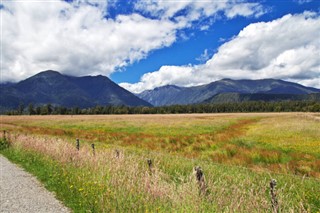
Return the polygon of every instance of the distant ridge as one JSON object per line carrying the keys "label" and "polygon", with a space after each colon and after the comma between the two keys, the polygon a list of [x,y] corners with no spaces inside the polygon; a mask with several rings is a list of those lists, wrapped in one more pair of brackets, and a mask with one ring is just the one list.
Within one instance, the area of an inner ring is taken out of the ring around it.
{"label": "distant ridge", "polygon": [[190,104],[201,103],[209,99],[218,94],[228,93],[251,94],[272,94],[299,95],[315,93],[319,93],[320,89],[308,87],[295,83],[274,79],[248,80],[241,80],[224,79],[204,85],[191,87],[183,87],[173,86],[173,85],[156,88],[152,90],[148,90],[136,95],[146,101],[156,106],[172,105],[179,104]]}
{"label": "distant ridge", "polygon": [[201,103],[237,103],[251,101],[262,101],[269,102],[288,101],[320,101],[320,93],[302,94],[268,94],[258,93],[252,94],[230,93],[220,93],[208,99]]}
{"label": "distant ridge", "polygon": [[14,109],[18,107],[20,103],[27,104],[32,103],[36,106],[50,103],[50,104],[59,106],[70,107],[77,107],[82,108],[93,107],[97,105],[115,105],[138,106],[152,106],[149,103],[137,97],[130,92],[119,86],[108,78],[104,76],[93,76],[75,77],[63,75],[57,71],[48,70],[39,73],[25,80],[15,83],[1,85],[0,90],[0,110]]}

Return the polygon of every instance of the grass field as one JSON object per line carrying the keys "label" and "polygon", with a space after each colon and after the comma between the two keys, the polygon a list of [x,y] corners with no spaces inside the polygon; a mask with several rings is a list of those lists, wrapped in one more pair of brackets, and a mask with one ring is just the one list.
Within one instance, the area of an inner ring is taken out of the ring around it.
{"label": "grass field", "polygon": [[[206,114],[172,115],[118,115],[96,116],[1,116],[1,130],[8,130],[11,143],[11,148],[0,151],[11,160],[23,165],[27,170],[38,176],[50,190],[56,191],[58,197],[76,212],[121,212],[125,211],[152,212],[166,212],[170,211],[183,212],[271,212],[271,204],[269,192],[269,180],[274,177],[278,182],[278,199],[281,212],[317,212],[320,208],[320,114],[312,113],[252,113],[248,114]],[[199,164],[205,173],[207,189],[205,195],[199,193],[196,181],[192,174],[192,168]],[[80,138],[80,151],[75,150],[75,138]],[[145,159],[152,159],[153,166],[150,172]],[[90,146],[93,142],[96,148],[94,156]],[[119,150],[120,156],[116,156],[115,149]]]}

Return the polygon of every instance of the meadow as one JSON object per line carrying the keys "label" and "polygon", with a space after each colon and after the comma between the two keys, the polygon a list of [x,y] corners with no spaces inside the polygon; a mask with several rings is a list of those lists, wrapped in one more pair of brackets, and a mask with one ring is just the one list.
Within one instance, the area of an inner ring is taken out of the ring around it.
{"label": "meadow", "polygon": [[[56,192],[58,198],[76,212],[234,212],[272,212],[269,183],[272,178],[277,180],[278,212],[318,212],[320,208],[320,113],[255,113],[241,114],[234,114],[125,115],[65,116],[1,116],[1,130],[6,130],[6,140],[10,141],[10,147],[1,151],[9,159],[21,165],[40,179],[48,189]],[[193,173],[193,166],[201,166],[205,177],[205,193],[199,192],[198,184]],[[80,139],[80,150],[76,150],[76,138]],[[148,166],[147,159],[152,159],[152,167]],[[95,143],[95,152],[90,146]]]}

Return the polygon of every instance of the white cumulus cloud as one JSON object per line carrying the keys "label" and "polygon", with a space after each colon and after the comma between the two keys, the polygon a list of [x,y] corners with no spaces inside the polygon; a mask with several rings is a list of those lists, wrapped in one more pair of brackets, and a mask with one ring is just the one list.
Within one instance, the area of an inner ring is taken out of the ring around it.
{"label": "white cumulus cloud", "polygon": [[2,27],[1,35],[2,61],[2,71],[1,75],[2,81],[11,80],[19,80],[34,74],[42,70],[52,69],[60,71],[67,74],[74,75],[102,74],[108,75],[116,70],[147,56],[146,55],[152,50],[165,47],[171,45],[176,39],[176,33],[177,27],[175,23],[169,21],[153,19],[149,19],[138,14],[123,15],[119,15],[114,19],[108,19],[104,18],[104,10],[100,9],[107,6],[99,1],[79,1],[71,4],[63,1],[47,2],[4,2],[4,9],[1,9]]}
{"label": "white cumulus cloud", "polygon": [[[53,1],[27,0],[25,1],[3,1],[0,7],[1,23],[1,81],[17,81],[35,74],[42,70],[53,69],[69,75],[92,75],[99,74],[108,75],[148,56],[151,51],[169,46],[182,36],[178,35],[179,30],[191,27],[194,20],[214,16],[217,12],[225,11],[227,16],[231,17],[239,15],[243,16],[263,14],[259,4],[244,4],[240,1],[197,1],[193,0],[173,1],[137,1],[132,13],[124,15],[119,14],[112,18],[107,13],[109,4],[115,4],[115,0],[110,3],[106,0],[76,0],[69,2],[59,0]],[[151,13],[155,17],[150,17]]]}
{"label": "white cumulus cloud", "polygon": [[[198,85],[208,83],[215,80],[224,78],[245,79],[279,78],[296,82],[309,86],[320,87],[320,19],[319,14],[308,12],[294,15],[289,14],[275,20],[268,22],[263,22],[251,24],[246,27],[236,36],[231,40],[220,46],[216,54],[204,64],[195,66],[180,67],[174,66],[167,66],[161,67],[159,71],[148,73],[144,75],[139,83],[135,84],[122,83],[121,86],[137,93],[147,89],[151,89],[168,84],[174,84],[182,86]],[[172,78],[173,74],[176,77]]]}
{"label": "white cumulus cloud", "polygon": [[135,8],[140,11],[144,13],[148,13],[156,17],[160,17],[163,19],[172,19],[178,22],[189,24],[194,21],[204,18],[210,17],[215,15],[219,12],[223,13],[229,18],[233,18],[236,16],[242,16],[246,17],[253,16],[258,17],[262,15],[268,11],[259,3],[248,3],[241,0],[228,0],[224,1],[208,0],[204,1],[192,0],[177,0],[173,1],[163,0],[145,0],[143,1],[139,1],[135,4]]}

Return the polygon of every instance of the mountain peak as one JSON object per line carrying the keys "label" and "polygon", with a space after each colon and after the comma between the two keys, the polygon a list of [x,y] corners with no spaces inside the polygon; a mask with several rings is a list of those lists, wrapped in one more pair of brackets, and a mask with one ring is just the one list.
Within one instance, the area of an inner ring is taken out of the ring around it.
{"label": "mountain peak", "polygon": [[42,81],[40,82],[45,82],[50,84],[54,82],[62,81],[62,80],[64,77],[60,72],[52,70],[45,70],[47,71],[43,71],[20,82],[20,83],[28,81],[33,81],[35,83]]}
{"label": "mountain peak", "polygon": [[228,78],[224,78],[219,81],[235,81],[232,79]]}
{"label": "mountain peak", "polygon": [[35,75],[33,76],[49,76],[58,75],[62,75],[60,72],[52,70],[44,70],[46,71],[42,71]]}
{"label": "mountain peak", "polygon": [[50,103],[57,106],[86,108],[101,105],[103,106],[108,105],[145,106],[150,106],[152,105],[134,95],[116,84],[107,77],[102,75],[96,76],[91,76],[75,77],[64,75],[56,71],[50,70],[44,71],[17,83],[9,85],[5,87],[0,87],[1,91],[0,91],[4,101],[0,101],[0,109],[14,109],[21,103],[27,104],[32,103],[37,106]]}

